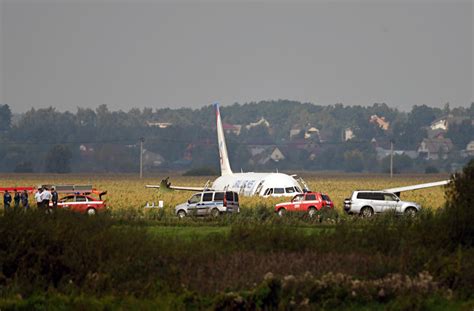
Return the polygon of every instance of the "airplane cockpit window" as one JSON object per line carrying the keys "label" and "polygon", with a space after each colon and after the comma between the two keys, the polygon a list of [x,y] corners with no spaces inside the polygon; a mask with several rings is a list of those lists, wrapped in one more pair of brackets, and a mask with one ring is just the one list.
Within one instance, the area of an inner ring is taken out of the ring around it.
{"label": "airplane cockpit window", "polygon": [[291,193],[290,194],[295,192],[294,187],[287,187],[286,189],[285,187],[285,192],[287,193]]}
{"label": "airplane cockpit window", "polygon": [[285,192],[284,189],[285,188],[274,188],[274,193],[277,194],[283,194]]}
{"label": "airplane cockpit window", "polygon": [[264,193],[265,196],[273,194],[273,188],[268,188]]}

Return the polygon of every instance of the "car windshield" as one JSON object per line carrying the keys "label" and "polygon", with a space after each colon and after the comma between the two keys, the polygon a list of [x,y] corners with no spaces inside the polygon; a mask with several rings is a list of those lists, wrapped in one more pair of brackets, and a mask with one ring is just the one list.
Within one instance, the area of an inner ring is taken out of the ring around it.
{"label": "car windshield", "polygon": [[326,201],[330,201],[330,199],[327,195],[323,194],[321,195],[322,197],[322,199]]}

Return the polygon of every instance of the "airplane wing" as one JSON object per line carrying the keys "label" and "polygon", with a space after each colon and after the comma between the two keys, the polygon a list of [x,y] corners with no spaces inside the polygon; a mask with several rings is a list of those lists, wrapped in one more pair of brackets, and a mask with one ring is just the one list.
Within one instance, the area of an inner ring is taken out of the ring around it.
{"label": "airplane wing", "polygon": [[386,189],[382,190],[393,193],[398,193],[406,191],[410,191],[415,190],[427,188],[441,186],[447,185],[450,181],[451,180],[442,180],[444,181],[440,181],[428,183],[413,185],[401,187]]}
{"label": "airplane wing", "polygon": [[169,181],[169,177],[167,177],[160,182],[160,185],[147,185],[144,187],[148,188],[152,188],[159,189],[165,191],[177,190],[196,191],[203,191],[207,188],[203,187],[181,186],[172,186],[170,182]]}

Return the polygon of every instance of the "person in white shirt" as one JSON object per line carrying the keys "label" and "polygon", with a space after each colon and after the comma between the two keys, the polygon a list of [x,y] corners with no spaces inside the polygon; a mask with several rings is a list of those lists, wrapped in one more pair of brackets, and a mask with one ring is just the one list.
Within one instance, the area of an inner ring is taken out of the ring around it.
{"label": "person in white shirt", "polygon": [[42,209],[43,205],[42,207],[42,199],[41,195],[42,195],[43,190],[40,186],[34,196],[34,197],[37,204],[37,208],[40,209]]}
{"label": "person in white shirt", "polygon": [[49,201],[51,200],[52,196],[51,192],[50,192],[46,187],[42,193],[41,192],[42,205],[44,209],[48,209],[49,207]]}

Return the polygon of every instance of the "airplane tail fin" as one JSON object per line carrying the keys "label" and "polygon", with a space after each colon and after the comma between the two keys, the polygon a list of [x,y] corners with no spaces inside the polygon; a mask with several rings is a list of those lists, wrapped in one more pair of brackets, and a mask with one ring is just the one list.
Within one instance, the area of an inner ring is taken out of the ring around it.
{"label": "airplane tail fin", "polygon": [[229,175],[233,174],[232,170],[231,169],[229,160],[227,150],[222,122],[219,109],[219,104],[215,102],[216,114],[218,144],[220,161],[221,173],[221,175]]}

